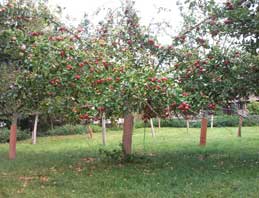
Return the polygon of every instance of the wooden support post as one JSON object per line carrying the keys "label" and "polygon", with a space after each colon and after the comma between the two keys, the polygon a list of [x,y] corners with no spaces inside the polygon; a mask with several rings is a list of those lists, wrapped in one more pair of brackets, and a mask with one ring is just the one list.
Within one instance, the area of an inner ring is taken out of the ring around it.
{"label": "wooden support post", "polygon": [[212,113],[211,118],[211,128],[213,128],[214,124],[214,115]]}
{"label": "wooden support post", "polygon": [[189,132],[190,124],[190,122],[191,116],[187,114],[185,116],[186,124],[187,134]]}
{"label": "wooden support post", "polygon": [[32,144],[36,144],[37,134],[37,127],[38,123],[39,113],[36,113],[35,115],[34,128],[32,134]]}
{"label": "wooden support post", "polygon": [[154,128],[153,119],[152,118],[150,119],[151,131],[152,137],[155,137],[155,129]]}
{"label": "wooden support post", "polygon": [[91,139],[92,139],[93,135],[93,131],[89,123],[87,126],[88,138]]}
{"label": "wooden support post", "polygon": [[16,157],[16,141],[17,137],[16,139],[17,133],[17,122],[18,116],[17,114],[13,114],[12,120],[12,124],[10,130],[9,146],[9,158],[10,160],[14,160]]}
{"label": "wooden support post", "polygon": [[160,130],[161,126],[161,119],[159,118],[157,118],[158,122],[158,127]]}
{"label": "wooden support post", "polygon": [[102,118],[102,141],[103,145],[106,145],[106,122],[105,113],[103,113]]}
{"label": "wooden support post", "polygon": [[54,130],[54,124],[52,118],[50,116],[50,120],[51,130]]}
{"label": "wooden support post", "polygon": [[200,146],[204,146],[206,145],[207,131],[207,126],[208,122],[207,118],[203,117],[201,121],[201,125],[200,140]]}
{"label": "wooden support post", "polygon": [[241,132],[243,121],[243,117],[241,116],[239,116],[239,123],[237,136],[240,137],[241,137]]}
{"label": "wooden support post", "polygon": [[128,114],[124,116],[123,133],[122,141],[123,143],[123,149],[124,155],[130,155],[132,152],[132,138],[133,132],[134,116],[132,114]]}
{"label": "wooden support post", "polygon": [[189,127],[190,127],[189,123],[189,119],[187,117],[186,121],[187,133],[189,132]]}

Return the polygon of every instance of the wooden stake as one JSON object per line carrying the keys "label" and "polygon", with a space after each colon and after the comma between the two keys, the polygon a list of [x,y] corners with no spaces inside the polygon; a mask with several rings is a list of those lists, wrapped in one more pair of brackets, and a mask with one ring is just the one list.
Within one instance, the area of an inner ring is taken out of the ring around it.
{"label": "wooden stake", "polygon": [[214,122],[214,115],[212,113],[211,118],[211,128],[213,128]]}
{"label": "wooden stake", "polygon": [[161,126],[161,119],[159,118],[157,118],[158,122],[158,127],[160,130]]}
{"label": "wooden stake", "polygon": [[36,144],[37,134],[37,127],[38,123],[39,113],[36,113],[35,115],[34,128],[32,134],[32,144]]}
{"label": "wooden stake", "polygon": [[189,125],[190,127],[189,123],[189,119],[186,119],[186,120],[187,134],[189,131]]}
{"label": "wooden stake", "polygon": [[90,124],[87,125],[88,137],[90,139],[92,139],[93,135],[93,131],[90,125]]}
{"label": "wooden stake", "polygon": [[103,113],[102,118],[102,141],[103,145],[106,145],[106,122],[105,113]]}
{"label": "wooden stake", "polygon": [[152,137],[155,137],[155,132],[153,123],[153,119],[152,118],[150,119],[151,131]]}
{"label": "wooden stake", "polygon": [[241,132],[243,120],[243,117],[241,116],[239,116],[239,123],[237,136],[240,137],[241,137]]}

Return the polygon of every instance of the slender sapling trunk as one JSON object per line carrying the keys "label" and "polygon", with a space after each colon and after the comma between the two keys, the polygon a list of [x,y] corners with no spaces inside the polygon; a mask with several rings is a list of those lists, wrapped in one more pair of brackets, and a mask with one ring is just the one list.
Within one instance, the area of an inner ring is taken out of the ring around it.
{"label": "slender sapling trunk", "polygon": [[152,118],[150,119],[151,131],[152,137],[155,137],[155,131],[153,123],[153,119]]}
{"label": "slender sapling trunk", "polygon": [[34,126],[32,134],[32,144],[36,144],[37,138],[37,129],[38,123],[39,113],[36,113],[35,116]]}
{"label": "slender sapling trunk", "polygon": [[103,113],[102,118],[102,141],[103,145],[106,145],[106,122],[105,113]]}

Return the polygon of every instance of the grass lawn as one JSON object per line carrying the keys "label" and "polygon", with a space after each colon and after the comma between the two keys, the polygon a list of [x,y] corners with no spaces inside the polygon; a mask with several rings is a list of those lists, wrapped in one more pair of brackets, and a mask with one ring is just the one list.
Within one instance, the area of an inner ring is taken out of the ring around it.
{"label": "grass lawn", "polygon": [[[38,138],[38,145],[31,145],[29,141],[20,142],[17,146],[17,158],[14,162],[7,160],[8,144],[0,144],[0,198],[27,198],[31,197],[36,198],[60,198],[80,197],[124,198],[137,197],[150,198],[177,197],[181,198],[188,197],[222,197],[226,198],[233,197],[259,197],[259,127],[243,127],[242,132],[243,138],[236,137],[236,128],[222,128],[208,129],[208,143],[206,147],[199,147],[199,129],[191,129],[187,134],[186,129],[166,128],[160,129],[155,138],[151,138],[150,129],[146,129],[145,142],[143,129],[134,130],[134,152],[136,156],[146,156],[141,158],[136,158],[135,162],[129,163],[112,162],[100,160],[98,149],[103,148],[101,144],[101,134],[94,134],[92,141],[83,136],[66,136]],[[112,130],[108,135],[106,148],[111,150],[119,147],[121,132]]]}

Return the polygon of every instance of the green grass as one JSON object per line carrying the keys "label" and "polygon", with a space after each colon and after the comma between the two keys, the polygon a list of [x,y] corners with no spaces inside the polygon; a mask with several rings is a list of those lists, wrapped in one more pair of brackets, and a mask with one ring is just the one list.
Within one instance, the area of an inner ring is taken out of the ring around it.
{"label": "green grass", "polygon": [[[8,144],[0,144],[0,198],[31,198],[77,197],[128,198],[132,197],[136,198],[185,197],[228,197],[259,197],[259,127],[246,127],[242,130],[243,138],[236,138],[236,128],[222,128],[208,129],[208,143],[206,147],[198,147],[199,137],[199,129],[191,129],[187,134],[186,129],[162,128],[154,139],[150,136],[150,129],[147,129],[145,141],[144,140],[143,129],[137,129],[134,133],[134,152],[136,156],[146,156],[143,158],[139,158],[133,163],[112,162],[100,160],[98,150],[103,147],[101,143],[101,134],[95,134],[92,140],[87,139],[85,135],[50,137],[38,138],[38,145],[31,145],[29,141],[20,142],[17,146],[17,159],[13,161],[7,160]],[[108,132],[108,144],[107,149],[119,148],[121,137],[121,131]]]}

